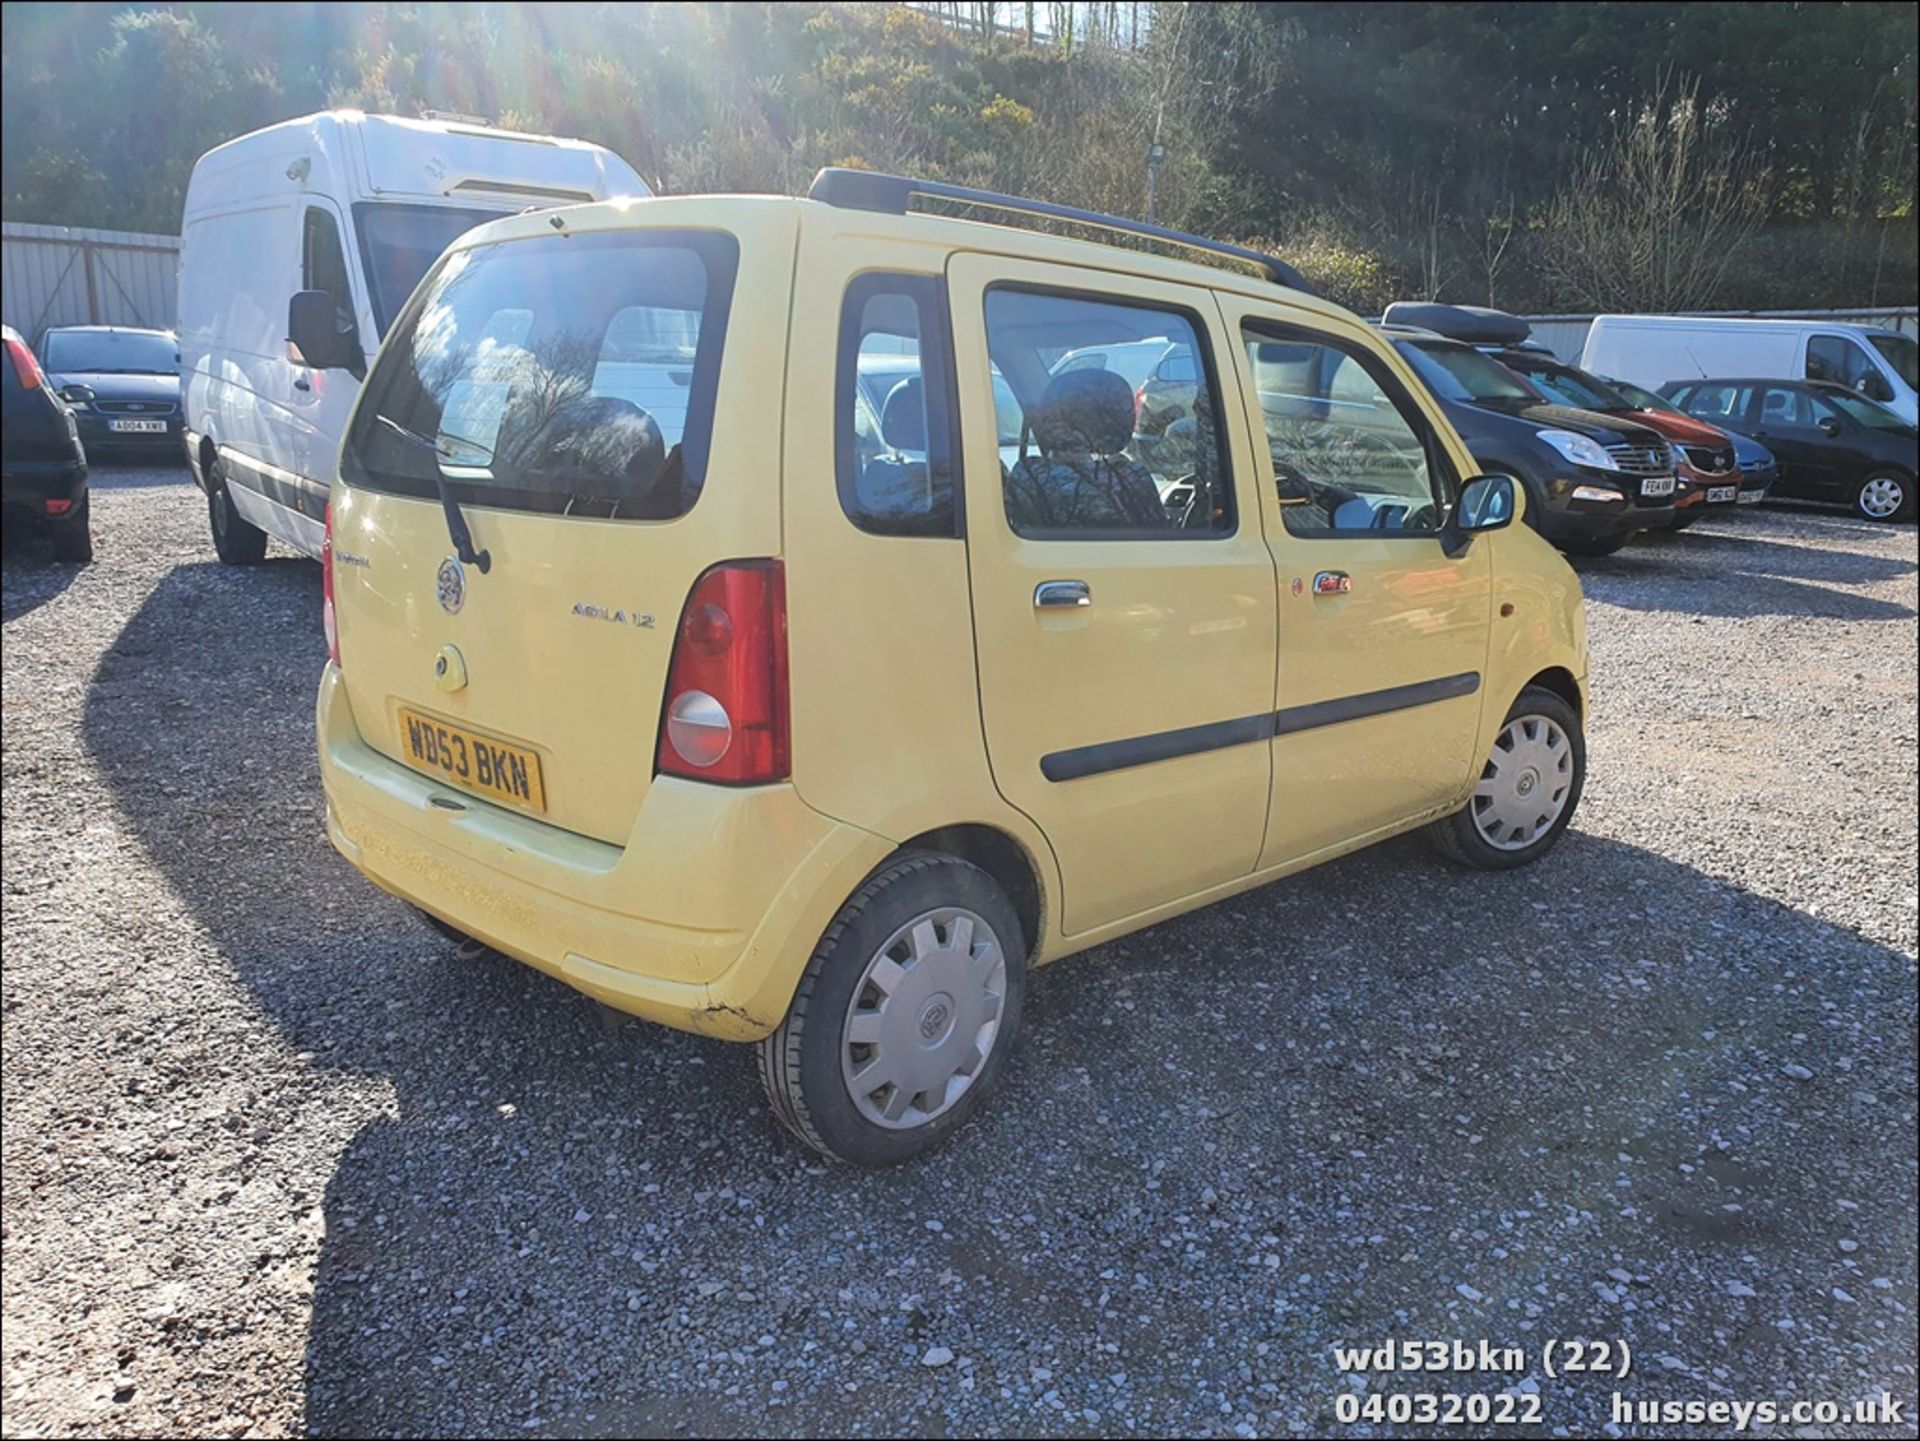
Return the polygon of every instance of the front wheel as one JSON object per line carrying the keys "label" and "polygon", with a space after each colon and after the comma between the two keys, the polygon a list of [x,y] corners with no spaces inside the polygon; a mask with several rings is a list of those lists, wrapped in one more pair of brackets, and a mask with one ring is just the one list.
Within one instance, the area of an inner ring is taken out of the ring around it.
{"label": "front wheel", "polygon": [[1512,869],[1535,861],[1553,847],[1570,822],[1583,791],[1586,767],[1586,746],[1579,714],[1563,697],[1542,687],[1527,687],[1516,700],[1488,756],[1467,807],[1429,827],[1429,834],[1439,852],[1460,864],[1488,870]]}
{"label": "front wheel", "polygon": [[1915,513],[1915,486],[1911,479],[1894,472],[1878,472],[1863,479],[1855,490],[1853,501],[1857,514],[1866,519],[1876,521],[1895,521],[1912,519]]}
{"label": "front wheel", "polygon": [[775,1115],[806,1144],[832,1158],[869,1167],[901,1163],[931,1149],[966,1122],[995,1083],[1018,1032],[1027,954],[1018,916],[1000,886],[983,871],[954,857],[928,852],[905,852],[875,873],[843,907],[816,948],[782,1024],[759,1045],[759,1070]]}

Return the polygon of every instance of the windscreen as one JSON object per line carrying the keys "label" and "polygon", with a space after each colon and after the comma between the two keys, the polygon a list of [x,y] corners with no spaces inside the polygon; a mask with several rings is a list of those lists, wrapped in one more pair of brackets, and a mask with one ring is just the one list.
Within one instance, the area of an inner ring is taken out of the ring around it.
{"label": "windscreen", "polygon": [[1868,336],[1874,347],[1910,388],[1920,388],[1920,342],[1909,336],[1880,333]]}
{"label": "windscreen", "polygon": [[170,333],[154,332],[55,330],[46,335],[41,359],[45,370],[55,373],[177,374],[179,367],[178,343]]}
{"label": "windscreen", "polygon": [[1822,390],[1817,397],[1846,414],[1862,425],[1874,430],[1899,431],[1911,429],[1909,423],[1893,411],[1873,402],[1844,392]]}
{"label": "windscreen", "polygon": [[704,480],[721,352],[737,254],[733,238],[713,232],[645,232],[541,236],[455,252],[429,279],[382,350],[349,436],[342,477],[348,484],[421,498],[436,498],[440,481],[461,504],[630,520],[674,519],[693,506]]}
{"label": "windscreen", "polygon": [[1573,408],[1601,412],[1623,411],[1638,408],[1621,394],[1570,367],[1532,362],[1517,358],[1503,362],[1553,401]]}
{"label": "windscreen", "polygon": [[1441,398],[1458,402],[1505,402],[1517,404],[1537,404],[1541,397],[1505,367],[1476,350],[1463,346],[1401,342],[1398,348],[1426,384]]}
{"label": "windscreen", "polygon": [[354,215],[373,311],[380,333],[384,335],[422,277],[453,241],[477,226],[503,217],[507,212],[442,206],[365,203],[354,206]]}

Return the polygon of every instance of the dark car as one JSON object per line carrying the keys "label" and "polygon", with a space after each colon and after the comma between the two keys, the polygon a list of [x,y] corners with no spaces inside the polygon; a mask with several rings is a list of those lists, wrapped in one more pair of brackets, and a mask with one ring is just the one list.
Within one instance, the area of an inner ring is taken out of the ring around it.
{"label": "dark car", "polygon": [[[1777,478],[1777,464],[1772,452],[1759,442],[1737,431],[1727,430],[1726,434],[1732,443],[1741,476],[1739,502],[1744,506],[1765,500]],[[1605,384],[1619,393],[1640,410],[1686,416],[1685,412],[1667,398],[1634,383],[1611,377],[1604,377]]]}
{"label": "dark car", "polygon": [[1849,504],[1860,517],[1877,521],[1912,520],[1916,512],[1916,453],[1920,450],[1915,427],[1890,410],[1840,385],[1827,382],[1737,378],[1670,382],[1661,392],[1691,415],[1764,443],[1774,454],[1780,472],[1774,493]]}
{"label": "dark car", "polygon": [[5,511],[5,529],[11,534],[21,527],[45,530],[51,538],[57,560],[83,564],[91,560],[86,457],[71,412],[51,390],[29,347],[12,328],[0,329],[7,360],[0,373],[0,503]]}
{"label": "dark car", "polygon": [[1482,470],[1514,475],[1526,491],[1525,519],[1548,540],[1571,555],[1596,556],[1615,552],[1641,530],[1671,528],[1675,522],[1675,459],[1665,438],[1644,425],[1553,403],[1518,376],[1470,344],[1421,330],[1389,325],[1383,331],[1436,398]]}
{"label": "dark car", "polygon": [[112,326],[78,326],[50,329],[41,337],[40,360],[55,391],[71,406],[88,452],[95,458],[133,452],[165,452],[176,457],[181,454],[182,411],[180,401],[179,352],[175,336],[169,331]]}
{"label": "dark car", "polygon": [[1727,432],[1662,402],[1650,408],[1625,394],[1619,388],[1535,346],[1482,348],[1556,402],[1645,425],[1664,435],[1674,449],[1679,486],[1676,492],[1676,526],[1684,528],[1714,510],[1732,511],[1740,502],[1758,502],[1762,489],[1746,490],[1732,437]]}

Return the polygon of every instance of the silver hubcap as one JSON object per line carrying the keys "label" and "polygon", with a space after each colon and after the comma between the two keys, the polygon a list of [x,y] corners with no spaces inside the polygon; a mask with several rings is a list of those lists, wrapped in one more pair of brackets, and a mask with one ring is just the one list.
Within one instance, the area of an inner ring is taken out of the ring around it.
{"label": "silver hubcap", "polygon": [[842,1072],[851,1096],[865,1118],[888,1129],[906,1129],[926,1124],[953,1107],[980,1075],[997,1039],[1006,995],[1007,961],[994,931],[982,917],[968,909],[947,907],[926,912],[901,926],[875,953],[855,990],[844,1022],[841,1049]]}
{"label": "silver hubcap", "polygon": [[1544,835],[1564,812],[1575,778],[1573,749],[1566,733],[1549,717],[1534,715],[1511,720],[1497,739],[1471,801],[1472,818],[1481,838],[1502,851],[1523,850]]}
{"label": "silver hubcap", "polygon": [[1859,499],[1860,509],[1866,514],[1876,519],[1886,519],[1897,513],[1904,501],[1904,488],[1899,481],[1885,476],[1869,480],[1863,487]]}

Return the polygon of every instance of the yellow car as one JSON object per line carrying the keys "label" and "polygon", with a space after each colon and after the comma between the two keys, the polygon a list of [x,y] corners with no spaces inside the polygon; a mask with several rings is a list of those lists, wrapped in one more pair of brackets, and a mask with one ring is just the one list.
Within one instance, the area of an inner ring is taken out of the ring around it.
{"label": "yellow car", "polygon": [[[893,177],[825,170],[807,198],[699,197],[617,201],[504,218],[461,237],[421,284],[380,351],[342,445],[328,516],[325,617],[331,652],[317,700],[330,839],[367,876],[441,926],[519,959],[614,1007],[670,1026],[756,1044],[773,1109],[809,1146],[856,1164],[898,1163],[965,1124],[1015,1044],[1028,969],[1419,826],[1457,861],[1497,869],[1537,859],[1567,827],[1583,787],[1588,654],[1575,575],[1516,515],[1522,502],[1509,477],[1484,475],[1395,351],[1279,262],[1226,245],[1024,200]],[[1144,351],[1192,357],[1192,380],[1157,400],[1151,434],[1137,427],[1143,385],[1105,360]],[[303,294],[290,306],[290,336],[324,384],[333,311]],[[1065,238],[1012,222],[1039,214],[1102,229],[1124,244]]]}

